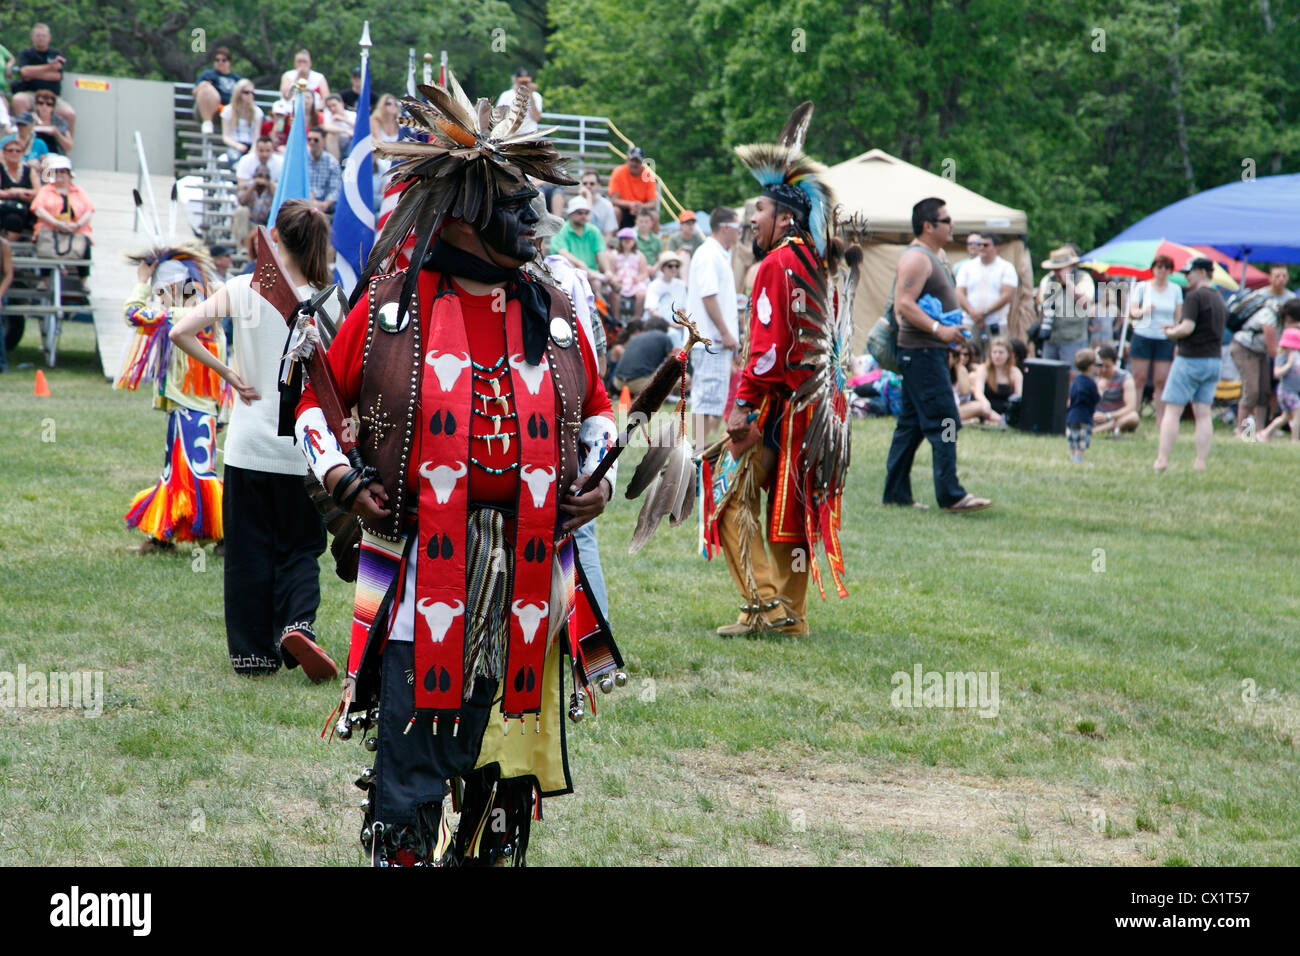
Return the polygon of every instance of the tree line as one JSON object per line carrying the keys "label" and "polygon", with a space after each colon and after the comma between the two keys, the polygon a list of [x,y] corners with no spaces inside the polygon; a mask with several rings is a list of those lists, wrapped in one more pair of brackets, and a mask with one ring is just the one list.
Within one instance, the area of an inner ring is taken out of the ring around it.
{"label": "tree line", "polygon": [[[495,98],[519,64],[532,68],[548,110],[606,115],[645,150],[681,201],[702,209],[747,195],[753,185],[730,154],[732,144],[772,138],[793,106],[807,98],[817,103],[806,151],[829,165],[878,147],[1028,214],[1031,249],[1036,259],[1066,240],[1093,247],[1148,213],[1199,190],[1247,177],[1296,171],[1300,154],[1300,86],[1288,81],[1300,28],[1300,9],[1281,0],[1066,0],[1044,5],[1022,0],[686,0],[674,5],[627,4],[614,0],[388,0],[384,3],[300,0],[115,0],[67,0],[57,8],[11,0],[4,43],[15,50],[27,42],[15,33],[44,18],[77,70],[175,80],[192,79],[217,44],[232,47],[238,71],[271,86],[304,45],[333,84],[343,83],[355,62],[361,21],[370,18],[375,89],[402,92],[408,49],[446,51],[467,91]],[[206,50],[194,49],[201,29]]]}

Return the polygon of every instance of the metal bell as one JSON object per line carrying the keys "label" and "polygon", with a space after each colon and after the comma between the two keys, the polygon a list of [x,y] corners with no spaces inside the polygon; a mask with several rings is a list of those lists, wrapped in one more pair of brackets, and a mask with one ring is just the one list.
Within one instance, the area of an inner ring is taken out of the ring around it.
{"label": "metal bell", "polygon": [[370,811],[371,803],[368,797],[360,801],[359,807],[364,811]]}
{"label": "metal bell", "polygon": [[378,742],[377,738],[372,736],[365,739],[363,746],[367,751],[376,752],[378,748]]}
{"label": "metal bell", "polygon": [[366,781],[369,782],[374,778],[374,771],[373,767],[367,767],[361,773],[361,778]]}
{"label": "metal bell", "polygon": [[337,736],[342,740],[348,740],[352,735],[352,726],[351,722],[347,716],[343,716],[338,720],[335,730]]}
{"label": "metal bell", "polygon": [[600,690],[604,694],[610,694],[614,688],[614,681],[609,677],[608,676],[601,678],[598,685]]}
{"label": "metal bell", "polygon": [[569,715],[572,721],[576,723],[581,722],[584,717],[584,712],[575,706],[572,706],[569,711]]}
{"label": "metal bell", "polygon": [[370,827],[364,827],[361,833],[361,842],[364,844],[369,844],[372,839],[372,832]]}
{"label": "metal bell", "polygon": [[627,685],[629,679],[627,674],[621,671],[617,671],[614,676],[614,680],[616,685],[621,688]]}

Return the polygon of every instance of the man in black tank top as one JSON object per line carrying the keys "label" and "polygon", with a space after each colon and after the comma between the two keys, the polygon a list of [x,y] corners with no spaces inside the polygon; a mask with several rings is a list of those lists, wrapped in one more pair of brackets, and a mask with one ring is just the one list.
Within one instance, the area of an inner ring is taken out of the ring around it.
{"label": "man in black tank top", "polygon": [[936,297],[945,312],[959,308],[950,268],[940,252],[953,235],[952,219],[942,199],[926,198],[913,207],[912,222],[915,239],[899,260],[894,287],[894,311],[898,326],[898,361],[903,380],[902,405],[888,457],[883,503],[926,507],[913,499],[910,474],[916,450],[924,438],[929,440],[932,450],[935,493],[940,506],[951,512],[967,512],[988,507],[991,501],[968,494],[956,478],[956,437],[961,424],[948,370],[947,349],[963,339],[960,327],[942,325],[924,312],[916,302],[926,294]]}

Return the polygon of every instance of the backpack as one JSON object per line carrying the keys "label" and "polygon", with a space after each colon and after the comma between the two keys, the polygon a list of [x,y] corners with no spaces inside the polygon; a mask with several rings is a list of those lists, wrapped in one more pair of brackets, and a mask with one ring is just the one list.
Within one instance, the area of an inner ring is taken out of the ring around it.
{"label": "backpack", "polygon": [[[868,351],[882,368],[894,372],[901,371],[898,365],[897,356],[899,324],[894,309],[894,298],[897,278],[895,274],[884,313],[874,326],[868,336],[867,345]],[[952,285],[953,277],[946,264],[933,253],[921,246],[917,246],[932,260],[932,264],[941,269]]]}
{"label": "backpack", "polygon": [[1254,315],[1267,304],[1267,300],[1270,293],[1267,288],[1239,292],[1230,297],[1227,302],[1226,328],[1234,334],[1242,330]]}

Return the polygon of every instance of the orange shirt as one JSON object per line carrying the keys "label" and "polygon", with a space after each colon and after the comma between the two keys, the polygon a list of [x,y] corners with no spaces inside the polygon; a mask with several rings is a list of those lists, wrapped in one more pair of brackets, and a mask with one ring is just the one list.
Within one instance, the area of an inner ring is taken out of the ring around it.
{"label": "orange shirt", "polygon": [[[74,222],[81,218],[87,211],[94,212],[94,207],[86,193],[74,184],[70,184],[67,198],[67,210],[64,209],[64,195],[58,192],[53,184],[47,184],[38,191],[31,204],[32,213],[42,208],[55,219]],[[88,221],[76,231],[88,236],[93,232]],[[38,218],[34,228],[35,232],[48,227],[46,223]]]}
{"label": "orange shirt", "polygon": [[644,203],[653,203],[657,197],[657,184],[654,176],[648,167],[643,165],[640,177],[633,177],[625,163],[613,169],[610,175],[608,193],[622,200]]}

